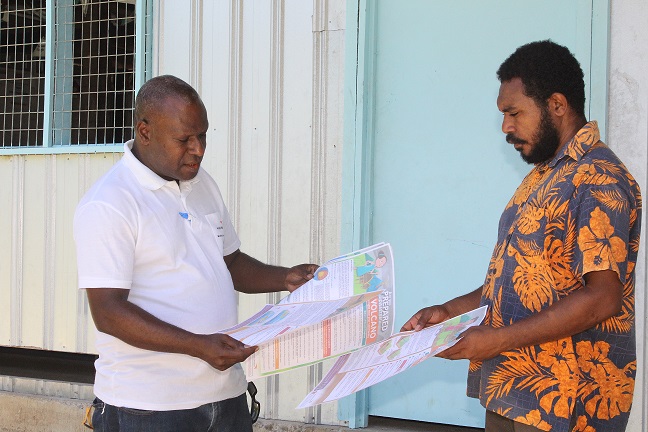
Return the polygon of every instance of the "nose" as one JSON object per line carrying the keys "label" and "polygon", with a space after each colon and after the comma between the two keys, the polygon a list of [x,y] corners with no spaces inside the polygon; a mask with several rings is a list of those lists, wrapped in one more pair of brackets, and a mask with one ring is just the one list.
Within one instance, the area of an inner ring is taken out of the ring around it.
{"label": "nose", "polygon": [[505,114],[502,121],[502,131],[504,134],[508,134],[514,132],[514,128],[513,119]]}
{"label": "nose", "polygon": [[202,157],[204,154],[206,146],[206,140],[201,137],[192,137],[190,140],[189,150],[190,154]]}

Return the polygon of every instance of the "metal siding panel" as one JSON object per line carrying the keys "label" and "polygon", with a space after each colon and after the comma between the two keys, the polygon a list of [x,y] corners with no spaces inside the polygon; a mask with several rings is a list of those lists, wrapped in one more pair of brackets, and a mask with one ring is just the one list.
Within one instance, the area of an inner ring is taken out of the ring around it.
{"label": "metal siding panel", "polygon": [[243,250],[265,262],[267,258],[267,229],[269,174],[268,160],[269,156],[270,110],[270,75],[271,3],[264,0],[243,1],[243,17],[242,90],[240,160],[240,184],[238,228]]}
{"label": "metal siding panel", "polygon": [[284,9],[282,60],[282,76],[280,92],[283,106],[280,119],[282,152],[281,159],[282,170],[279,174],[282,187],[282,194],[278,204],[282,209],[278,223],[281,234],[282,246],[279,252],[279,261],[289,266],[309,260],[314,262],[322,258],[311,254],[309,240],[314,233],[310,219],[312,195],[311,186],[313,145],[313,68],[312,40],[314,36],[312,25],[313,6],[311,2],[293,0],[286,2]]}
{"label": "metal siding panel", "polygon": [[228,121],[230,105],[238,102],[235,92],[230,99],[230,75],[237,73],[231,71],[231,51],[235,48],[230,42],[236,38],[232,36],[233,26],[230,8],[230,2],[226,0],[208,1],[204,6],[204,20],[210,24],[203,27],[203,41],[218,41],[218,43],[204,43],[201,57],[203,74],[211,79],[202,80],[202,96],[208,113],[210,124],[207,139],[207,148],[202,166],[215,178],[227,203],[229,198],[227,194],[229,182],[227,176],[229,159],[228,152],[230,143],[229,134],[232,124]]}
{"label": "metal siding panel", "polygon": [[44,256],[43,269],[43,281],[42,279],[44,300],[43,305],[43,321],[44,327],[43,344],[43,348],[53,350],[55,327],[54,323],[57,315],[56,302],[56,292],[55,287],[57,270],[56,267],[55,243],[56,237],[56,211],[57,195],[56,190],[57,186],[56,155],[45,156],[45,185],[44,238],[45,246],[43,252]]}
{"label": "metal siding panel", "polygon": [[56,196],[54,207],[51,211],[56,221],[52,252],[55,258],[54,291],[54,308],[56,312],[51,322],[52,332],[52,349],[63,351],[77,351],[76,336],[76,329],[78,321],[76,308],[77,298],[77,292],[76,255],[72,232],[72,221],[75,208],[81,196],[81,189],[79,185],[78,162],[82,155],[61,155],[52,160],[52,168],[55,173],[56,181],[52,186],[52,194]]}
{"label": "metal siding panel", "polygon": [[24,186],[23,194],[24,198],[24,228],[23,239],[22,308],[21,321],[22,333],[21,346],[42,347],[45,333],[44,314],[44,307],[45,295],[43,283],[44,277],[45,227],[45,197],[48,192],[46,181],[45,156],[27,156],[25,161]]}
{"label": "metal siding panel", "polygon": [[[12,305],[11,301],[12,255],[12,247],[4,247],[0,249],[0,345],[10,345],[11,341],[11,320],[12,316],[11,309]],[[12,156],[0,156],[0,183],[8,186],[0,188],[0,202],[9,203],[9,209],[13,208],[13,175],[13,167]],[[5,245],[11,245],[12,239],[12,211],[2,211],[0,214],[0,244]]]}
{"label": "metal siding panel", "polygon": [[192,6],[193,0],[159,0],[159,7],[158,11],[159,27],[157,35],[158,70],[159,74],[169,74],[174,75],[188,82],[191,81],[191,60],[193,35],[192,34]]}
{"label": "metal siding panel", "polygon": [[9,225],[11,234],[10,281],[10,315],[11,319],[10,326],[11,331],[9,345],[18,346],[22,344],[22,329],[23,273],[23,253],[24,217],[23,213],[24,199],[24,174],[25,156],[16,156],[12,158],[12,172],[11,189],[12,193],[11,206],[11,224]]}

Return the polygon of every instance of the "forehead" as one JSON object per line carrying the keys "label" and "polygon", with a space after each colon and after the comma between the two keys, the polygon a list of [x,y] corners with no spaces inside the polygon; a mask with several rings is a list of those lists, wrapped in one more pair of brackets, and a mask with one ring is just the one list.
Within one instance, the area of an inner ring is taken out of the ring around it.
{"label": "forehead", "polygon": [[500,111],[505,112],[523,107],[527,107],[531,105],[535,106],[536,105],[534,100],[526,95],[524,84],[520,78],[514,78],[512,79],[501,83],[497,100],[497,105]]}
{"label": "forehead", "polygon": [[193,125],[200,123],[207,123],[207,115],[206,110],[201,101],[188,99],[183,97],[178,97],[170,96],[161,101],[158,106],[154,109],[154,115],[152,115],[157,121],[167,125]]}

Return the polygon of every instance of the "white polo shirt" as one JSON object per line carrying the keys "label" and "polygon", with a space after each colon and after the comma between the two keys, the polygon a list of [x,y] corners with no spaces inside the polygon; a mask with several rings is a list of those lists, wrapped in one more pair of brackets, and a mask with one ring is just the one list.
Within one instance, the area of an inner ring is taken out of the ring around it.
{"label": "white polo shirt", "polygon": [[[77,250],[79,289],[109,288],[130,289],[128,300],[162,320],[196,334],[211,334],[237,323],[237,301],[231,277],[223,258],[239,248],[240,243],[216,183],[202,168],[194,179],[178,183],[162,179],[136,159],[131,151],[133,142],[129,141],[125,146],[123,158],[106,174],[95,183],[78,204],[74,219],[74,234]],[[97,331],[96,346],[99,356],[96,362],[95,395],[108,404],[146,410],[169,410],[186,409],[238,396],[246,390],[246,379],[239,364],[221,372],[198,358],[180,354],[154,352],[133,347],[112,336]]]}

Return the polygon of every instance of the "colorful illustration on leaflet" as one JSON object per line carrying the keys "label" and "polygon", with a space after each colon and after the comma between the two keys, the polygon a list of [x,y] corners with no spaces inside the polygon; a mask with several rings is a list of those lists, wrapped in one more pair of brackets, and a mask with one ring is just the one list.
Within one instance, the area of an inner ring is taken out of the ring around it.
{"label": "colorful illustration on leaflet", "polygon": [[387,262],[387,258],[383,251],[378,250],[375,257],[368,253],[354,257],[355,274],[356,272],[355,278],[354,291],[356,294],[364,292],[371,292],[375,291],[381,286],[383,282],[381,278],[381,269]]}
{"label": "colorful illustration on leaflet", "polygon": [[318,268],[316,272],[314,274],[314,279],[318,281],[320,281],[324,279],[328,276],[329,271],[328,271],[327,267],[321,266],[323,267]]}

